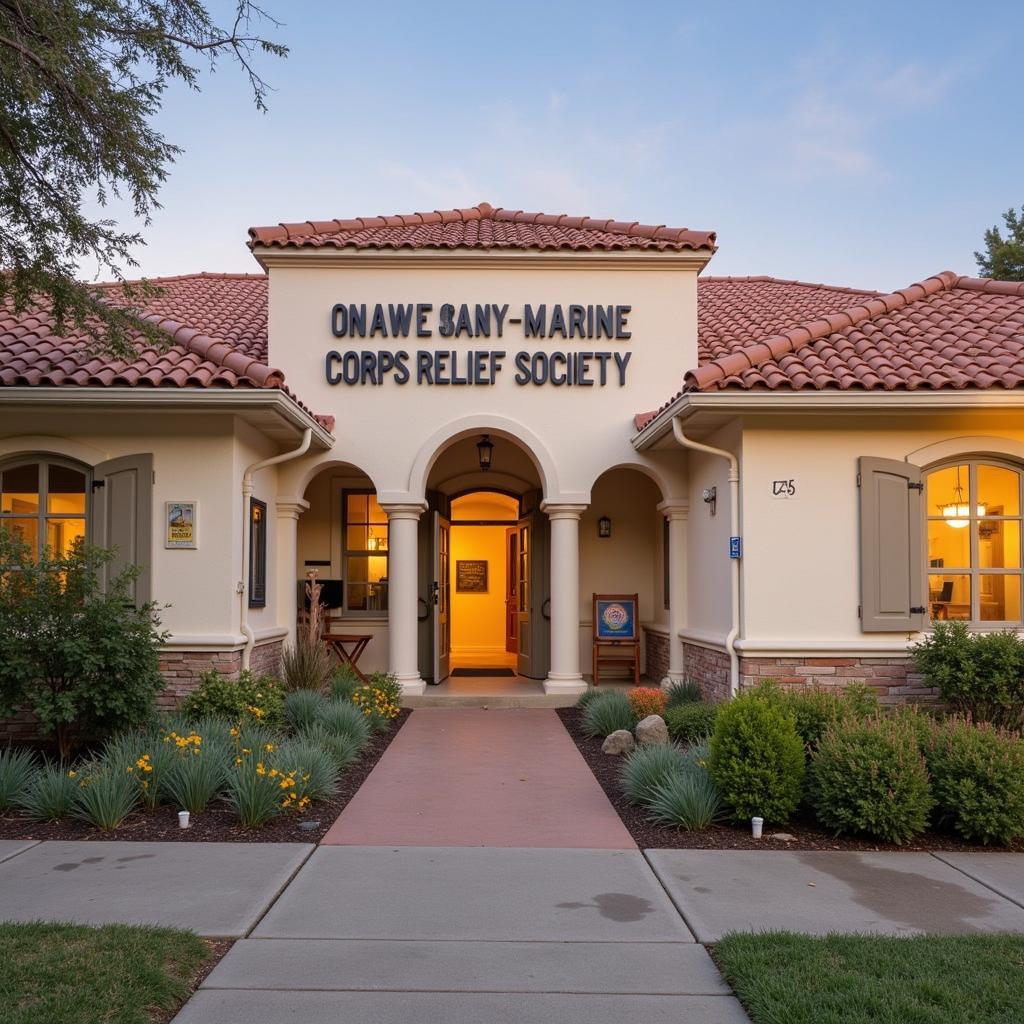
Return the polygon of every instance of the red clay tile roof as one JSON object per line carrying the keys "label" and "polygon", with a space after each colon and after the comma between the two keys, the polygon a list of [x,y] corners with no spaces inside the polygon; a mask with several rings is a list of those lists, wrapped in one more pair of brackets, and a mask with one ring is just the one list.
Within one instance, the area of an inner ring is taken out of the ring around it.
{"label": "red clay tile roof", "polygon": [[874,391],[1015,388],[1024,385],[1024,284],[962,277],[947,271],[889,295],[765,278],[706,278],[699,283],[699,366],[686,374],[683,389],[656,411],[639,414],[633,422],[640,431],[683,393],[749,390],[809,391],[816,390]]}
{"label": "red clay tile roof", "polygon": [[[264,275],[200,274],[151,280],[163,294],[142,300],[142,316],[165,329],[173,337],[173,345],[160,351],[139,335],[137,341],[138,356],[129,363],[92,353],[85,333],[69,328],[60,336],[54,334],[53,319],[47,310],[35,310],[16,316],[10,308],[0,308],[0,385],[47,386],[238,387],[283,387],[283,373],[266,365],[266,279]],[[100,285],[110,303],[127,305],[119,284]]]}
{"label": "red clay tile roof", "polygon": [[482,203],[472,208],[343,220],[312,221],[249,228],[250,246],[376,249],[451,249],[588,250],[648,250],[669,251],[715,249],[715,233],[619,221],[508,210]]}

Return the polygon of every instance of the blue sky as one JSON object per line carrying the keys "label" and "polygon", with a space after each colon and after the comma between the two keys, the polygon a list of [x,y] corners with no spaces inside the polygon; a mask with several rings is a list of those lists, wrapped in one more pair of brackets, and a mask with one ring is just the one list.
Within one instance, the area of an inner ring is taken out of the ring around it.
{"label": "blue sky", "polygon": [[147,276],[195,270],[258,270],[244,245],[248,225],[467,206],[486,200],[494,205],[717,230],[720,247],[707,273],[763,274],[890,290],[947,268],[972,275],[982,233],[1007,207],[1024,205],[1024,122],[1019,41],[1024,24],[1023,3],[729,3],[452,3],[266,2],[284,24],[269,33],[292,49],[288,60],[261,58],[258,65],[274,88],[268,115],[254,110],[243,75],[227,62],[203,81],[200,95],[176,87],[168,95],[157,126],[185,151],[172,170],[138,260]]}

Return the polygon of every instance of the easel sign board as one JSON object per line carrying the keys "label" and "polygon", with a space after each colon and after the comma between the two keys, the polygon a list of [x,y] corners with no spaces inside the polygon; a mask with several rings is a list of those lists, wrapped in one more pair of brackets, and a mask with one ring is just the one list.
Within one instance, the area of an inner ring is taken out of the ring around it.
{"label": "easel sign board", "polygon": [[594,594],[594,640],[634,642],[638,641],[637,595],[602,595]]}

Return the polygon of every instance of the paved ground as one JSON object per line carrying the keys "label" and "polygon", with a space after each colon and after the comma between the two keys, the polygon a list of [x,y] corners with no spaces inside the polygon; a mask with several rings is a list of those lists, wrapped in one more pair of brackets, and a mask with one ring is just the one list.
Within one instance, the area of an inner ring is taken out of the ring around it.
{"label": "paved ground", "polygon": [[432,709],[415,710],[371,774],[322,841],[326,844],[367,845],[525,847],[635,849],[635,844],[553,710]]}

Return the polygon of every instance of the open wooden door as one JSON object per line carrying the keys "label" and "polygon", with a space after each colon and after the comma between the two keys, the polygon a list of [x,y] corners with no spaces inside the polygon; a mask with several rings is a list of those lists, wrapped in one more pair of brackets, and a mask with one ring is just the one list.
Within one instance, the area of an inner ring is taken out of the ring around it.
{"label": "open wooden door", "polygon": [[433,683],[440,683],[449,676],[451,659],[450,546],[450,520],[436,511],[433,516],[434,536],[434,578],[432,586],[433,595],[434,641],[434,664]]}
{"label": "open wooden door", "polygon": [[532,511],[521,517],[517,527],[517,571],[516,576],[517,598],[517,672],[528,678],[542,679],[547,676],[550,660],[549,556],[550,550],[550,532],[548,517],[539,511]]}
{"label": "open wooden door", "polygon": [[506,580],[505,615],[506,653],[516,654],[518,650],[517,637],[518,607],[518,527],[506,528]]}

